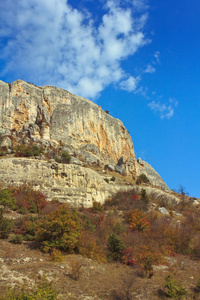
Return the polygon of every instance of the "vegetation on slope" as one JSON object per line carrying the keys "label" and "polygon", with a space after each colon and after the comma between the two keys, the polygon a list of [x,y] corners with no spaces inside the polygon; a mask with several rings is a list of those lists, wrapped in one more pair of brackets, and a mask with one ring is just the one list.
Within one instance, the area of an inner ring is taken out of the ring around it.
{"label": "vegetation on slope", "polygon": [[[188,201],[178,204],[169,203],[167,198],[155,199],[153,194],[148,197],[143,189],[139,194],[134,190],[126,192],[119,192],[111,199],[107,200],[104,205],[94,202],[93,207],[86,209],[82,207],[78,209],[72,208],[66,204],[61,204],[56,201],[47,201],[45,195],[39,192],[34,191],[30,186],[25,185],[18,187],[0,188],[0,205],[4,205],[4,212],[1,208],[0,236],[3,240],[8,238],[12,243],[20,243],[24,240],[32,241],[37,248],[44,252],[48,253],[53,261],[61,261],[64,254],[76,253],[100,262],[117,262],[139,270],[140,276],[151,278],[154,274],[153,265],[163,265],[167,264],[166,257],[175,257],[180,254],[187,255],[191,258],[196,259],[200,259],[200,207],[194,206]],[[158,208],[164,206],[168,209],[170,215],[164,215],[159,212]],[[170,286],[172,279],[168,278],[166,285]],[[170,295],[177,292],[173,290],[168,293]],[[14,214],[15,219],[9,218]],[[180,293],[184,292],[186,294],[183,288]]]}

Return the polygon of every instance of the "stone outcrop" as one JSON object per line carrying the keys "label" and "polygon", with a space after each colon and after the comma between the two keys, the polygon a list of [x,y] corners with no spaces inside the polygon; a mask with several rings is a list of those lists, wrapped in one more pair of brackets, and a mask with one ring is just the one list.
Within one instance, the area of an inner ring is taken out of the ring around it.
{"label": "stone outcrop", "polygon": [[158,199],[168,199],[169,202],[179,202],[179,199],[165,191],[148,186],[144,187],[145,186],[132,185],[128,186],[108,183],[104,180],[105,176],[103,177],[93,170],[72,164],[60,164],[53,162],[49,162],[42,160],[23,158],[2,158],[0,161],[0,181],[3,186],[16,185],[20,186],[25,183],[31,185],[33,189],[42,191],[47,196],[49,200],[55,199],[63,203],[68,203],[71,205],[79,207],[82,206],[87,207],[91,207],[94,201],[103,203],[119,190],[130,190],[134,188],[139,194],[143,188],[145,189],[147,194]]}
{"label": "stone outcrop", "polygon": [[75,151],[81,149],[91,153],[95,159],[98,159],[100,163],[116,165],[121,157],[123,157],[125,173],[134,177],[136,176],[136,160],[131,137],[121,121],[112,117],[99,107],[99,106],[88,100],[72,94],[62,89],[50,86],[38,87],[21,80],[18,80],[10,84],[0,81],[0,128],[7,130],[14,130],[18,131],[24,129],[28,130],[30,137],[55,142],[61,142],[72,147]]}
{"label": "stone outcrop", "polygon": [[107,184],[101,176],[90,169],[83,167],[94,165],[110,171],[115,171],[123,175],[130,176],[135,179],[143,172],[149,179],[151,184],[165,189],[169,189],[157,172],[147,163],[139,159],[137,162],[131,137],[121,121],[112,117],[99,106],[87,99],[72,94],[65,90],[50,86],[39,87],[21,80],[18,80],[10,84],[0,81],[0,146],[8,149],[10,154],[13,143],[22,143],[27,145],[33,141],[43,146],[46,152],[55,148],[70,153],[72,157],[70,165],[58,164],[49,156],[50,162],[45,161],[45,156],[37,158],[41,160],[16,158],[0,159],[0,179],[5,185],[12,184],[20,184],[26,181],[32,184],[35,189],[39,189],[48,195],[49,199],[55,198],[62,202],[71,202],[75,205],[91,206],[93,200],[103,202],[118,188]]}
{"label": "stone outcrop", "polygon": [[169,190],[168,186],[166,184],[161,177],[154,169],[151,165],[144,161],[140,158],[138,160],[137,168],[137,172],[138,176],[142,174],[144,174],[148,177],[150,184],[154,185],[152,186],[157,186],[167,190]]}
{"label": "stone outcrop", "polygon": [[88,207],[92,206],[93,201],[104,203],[111,195],[117,191],[117,189],[105,182],[105,180],[97,173],[91,169],[71,164],[67,164],[49,163],[45,161],[39,161],[34,159],[20,158],[7,158],[3,159],[0,159],[0,181],[6,186],[14,184],[17,185],[21,185],[25,183],[30,184],[35,190],[39,190],[48,196],[48,200],[56,199],[63,203],[69,203],[75,206],[81,206]]}

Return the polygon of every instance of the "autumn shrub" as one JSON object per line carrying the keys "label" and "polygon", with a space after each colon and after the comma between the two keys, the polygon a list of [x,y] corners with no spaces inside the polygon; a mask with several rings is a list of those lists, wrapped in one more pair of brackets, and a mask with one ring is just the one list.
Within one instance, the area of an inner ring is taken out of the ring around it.
{"label": "autumn shrub", "polygon": [[121,261],[121,260],[123,256],[123,252],[126,248],[125,244],[124,243],[118,236],[113,233],[113,234],[110,235],[108,239],[107,246],[108,252],[108,256],[111,261]]}
{"label": "autumn shrub", "polygon": [[181,299],[188,294],[187,290],[179,283],[174,280],[171,275],[168,275],[165,280],[166,281],[165,286],[166,290],[167,288],[167,293],[168,297],[172,298],[173,299]]}
{"label": "autumn shrub", "polygon": [[83,232],[79,240],[78,245],[78,249],[80,254],[87,257],[97,261],[100,262],[106,262],[106,257],[103,251],[102,246],[98,244],[96,238],[91,234],[87,232]]}
{"label": "autumn shrub", "polygon": [[136,209],[145,210],[147,209],[147,203],[144,202],[146,201],[141,200],[141,196],[138,192],[137,189],[131,189],[133,190],[126,191],[122,191],[118,192],[110,199],[105,202],[104,207],[105,210],[114,209],[116,209],[122,211],[128,211]]}
{"label": "autumn shrub", "polygon": [[122,263],[132,267],[136,265],[136,261],[134,259],[134,252],[131,248],[127,248],[123,251],[122,252]]}
{"label": "autumn shrub", "polygon": [[68,275],[69,275],[70,278],[76,281],[80,278],[82,269],[82,262],[79,260],[75,260],[75,259],[71,261],[71,269]]}
{"label": "autumn shrub", "polygon": [[15,225],[13,229],[14,233],[18,235],[22,235],[24,240],[28,240],[31,241],[35,240],[36,234],[36,230],[38,218],[38,216],[34,216],[30,215],[26,214],[28,215],[25,215],[21,218],[20,218],[15,221]]}
{"label": "autumn shrub", "polygon": [[197,233],[194,238],[193,243],[193,248],[192,246],[193,252],[193,256],[194,254],[197,259],[200,259],[200,233]]}
{"label": "autumn shrub", "polygon": [[24,214],[28,212],[35,213],[39,213],[48,205],[48,201],[45,199],[47,198],[42,192],[33,190],[33,188],[26,184],[24,184],[19,187],[13,187],[12,190],[12,194],[13,196],[16,200],[16,207],[19,212],[24,213]]}
{"label": "autumn shrub", "polygon": [[56,210],[57,208],[58,210],[58,207],[62,205],[58,200],[52,199],[54,200],[49,201],[48,200],[46,205],[44,205],[44,207],[40,210],[40,214],[46,215]]}
{"label": "autumn shrub", "polygon": [[61,262],[65,259],[64,258],[61,251],[57,249],[52,249],[51,253],[50,254],[50,261],[57,262]]}
{"label": "autumn shrub", "polygon": [[54,248],[69,253],[73,253],[77,248],[79,238],[81,234],[83,225],[79,215],[75,209],[70,209],[69,205],[62,205],[55,211],[45,216],[40,220],[38,222],[36,230],[36,235],[37,239],[41,244],[41,249],[46,252],[50,252]]}
{"label": "autumn shrub", "polygon": [[135,210],[133,212],[133,210],[129,212],[127,216],[129,225],[129,229],[132,231],[136,230],[141,231],[142,231],[148,228],[149,224],[149,221],[148,216],[141,211],[137,209]]}
{"label": "autumn shrub", "polygon": [[103,216],[103,214],[101,213],[99,214],[94,211],[93,213],[93,208],[88,208],[82,212],[81,217],[84,223],[84,229],[90,231],[95,231],[97,227],[100,223]]}
{"label": "autumn shrub", "polygon": [[136,273],[133,269],[129,268],[124,272],[121,271],[118,283],[116,287],[116,289],[112,290],[111,297],[110,299],[121,300],[131,300],[135,298],[133,294],[137,289],[137,282]]}
{"label": "autumn shrub", "polygon": [[151,223],[150,230],[150,235],[152,239],[156,243],[158,244],[160,248],[165,249],[170,249],[170,252],[177,253],[188,254],[192,252],[192,247],[194,232],[190,224],[184,223],[178,223],[178,224],[172,220],[170,220],[166,217],[162,217],[153,223]]}
{"label": "autumn shrub", "polygon": [[94,201],[93,204],[92,208],[90,208],[90,212],[91,211],[95,213],[103,212],[104,208],[103,204],[99,203],[101,202]]}
{"label": "autumn shrub", "polygon": [[156,264],[162,264],[166,263],[166,262],[162,254],[163,253],[161,253],[151,245],[143,245],[142,247],[141,245],[137,252],[134,253],[134,257],[135,259],[137,264],[141,266],[142,270],[144,271],[144,275],[151,277],[153,274],[153,265]]}
{"label": "autumn shrub", "polygon": [[192,241],[194,233],[193,229],[191,228],[190,224],[184,224],[184,223],[179,226],[178,225],[174,228],[172,238],[172,242],[174,247],[174,251],[178,253],[185,254],[191,254],[192,252]]}

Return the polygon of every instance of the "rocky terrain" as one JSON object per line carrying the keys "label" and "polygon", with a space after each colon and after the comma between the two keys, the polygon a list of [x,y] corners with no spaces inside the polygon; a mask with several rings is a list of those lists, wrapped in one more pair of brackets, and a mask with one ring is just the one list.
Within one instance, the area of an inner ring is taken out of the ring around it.
{"label": "rocky terrain", "polygon": [[183,189],[178,193],[171,191],[153,167],[140,158],[136,159],[132,139],[122,122],[112,117],[99,106],[86,99],[79,97],[59,88],[48,86],[39,87],[21,80],[9,84],[0,81],[0,300],[93,299],[123,300],[138,299],[200,299],[200,221],[200,201],[185,194]]}
{"label": "rocky terrain", "polygon": [[[21,245],[13,245],[5,241],[0,241],[0,245],[1,249],[0,254],[0,291],[4,291],[3,286],[9,283],[10,288],[18,285],[32,288],[35,283],[39,284],[44,276],[48,282],[53,282],[53,286],[59,293],[58,299],[63,300],[69,299],[70,300],[97,300],[106,299],[111,300],[122,299],[154,300],[163,299],[169,299],[165,293],[165,278],[169,273],[173,273],[176,280],[181,281],[184,286],[188,289],[189,294],[187,299],[200,299],[199,293],[195,292],[196,283],[198,279],[200,265],[199,261],[193,261],[183,256],[169,257],[167,265],[154,266],[154,275],[151,279],[138,276],[139,271],[118,263],[104,264],[100,264],[87,258],[75,255],[67,255],[62,262],[54,262],[50,261],[49,256],[30,248],[28,242]],[[76,268],[79,270],[77,278],[73,277]]]}
{"label": "rocky terrain", "polygon": [[[0,81],[0,141],[2,149],[6,148],[7,152],[2,152],[3,159],[0,160],[0,180],[6,185],[15,183],[19,184],[25,181],[32,184],[35,188],[47,193],[49,199],[55,198],[62,202],[69,202],[75,205],[83,204],[87,207],[92,205],[92,201],[98,201],[102,203],[111,195],[121,188],[127,189],[127,183],[115,182],[111,185],[106,182],[102,171],[107,170],[130,178],[130,184],[134,185],[138,176],[144,174],[148,177],[150,185],[158,187],[167,192],[170,190],[159,175],[148,163],[136,158],[131,137],[121,121],[112,117],[99,106],[88,100],[72,94],[67,91],[51,86],[38,87],[22,80],[18,80],[10,84]],[[33,155],[34,159],[17,157],[13,158],[17,145],[29,145],[32,144],[44,149],[41,155]],[[55,161],[55,149],[59,149],[60,153],[66,152],[71,156],[70,164],[65,165],[59,160]]]}

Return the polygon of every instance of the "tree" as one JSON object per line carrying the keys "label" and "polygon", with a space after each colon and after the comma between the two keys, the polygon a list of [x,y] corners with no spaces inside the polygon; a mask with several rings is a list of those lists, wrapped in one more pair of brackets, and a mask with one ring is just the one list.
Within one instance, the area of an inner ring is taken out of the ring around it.
{"label": "tree", "polygon": [[107,247],[109,251],[109,255],[110,257],[113,261],[117,261],[121,260],[122,256],[123,256],[123,252],[126,248],[124,242],[117,236],[114,233],[110,235],[108,239]]}
{"label": "tree", "polygon": [[68,253],[73,253],[77,247],[78,241],[82,231],[82,222],[77,211],[75,209],[71,210],[69,205],[62,205],[55,211],[46,216],[45,218],[39,221],[36,231],[36,236],[37,240],[41,243],[43,251],[50,252],[54,248],[64,251]]}
{"label": "tree", "polygon": [[9,235],[12,229],[13,225],[13,221],[4,217],[3,216],[3,211],[4,210],[0,209],[0,238],[4,239],[8,238]]}
{"label": "tree", "polygon": [[146,215],[141,211],[138,209],[134,210],[133,212],[133,210],[129,212],[128,217],[129,227],[131,231],[136,231],[134,230],[142,231],[148,228],[149,224],[149,220],[147,215]]}

